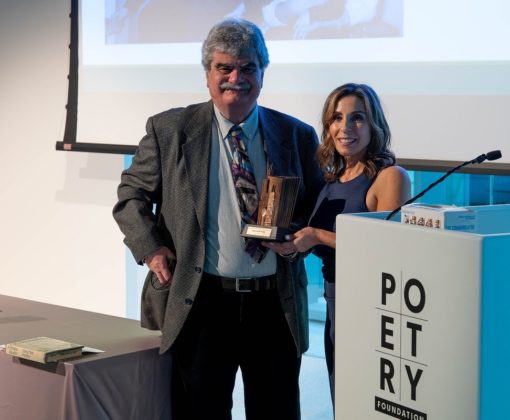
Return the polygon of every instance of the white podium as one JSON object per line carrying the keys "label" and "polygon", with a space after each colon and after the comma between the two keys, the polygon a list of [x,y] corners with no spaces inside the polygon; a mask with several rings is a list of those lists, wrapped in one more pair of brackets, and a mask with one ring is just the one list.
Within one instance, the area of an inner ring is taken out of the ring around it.
{"label": "white podium", "polygon": [[337,216],[336,279],[336,301],[335,408],[337,420],[403,419],[424,420],[483,420],[510,419],[510,205],[469,207],[477,212],[478,224],[476,233],[457,232],[403,224],[384,220],[388,213],[375,213]]}

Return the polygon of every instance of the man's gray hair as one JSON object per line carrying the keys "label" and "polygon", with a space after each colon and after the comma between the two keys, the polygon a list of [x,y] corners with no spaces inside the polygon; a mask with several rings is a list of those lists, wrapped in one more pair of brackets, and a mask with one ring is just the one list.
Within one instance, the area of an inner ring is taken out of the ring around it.
{"label": "man's gray hair", "polygon": [[230,55],[236,58],[246,54],[256,53],[260,66],[263,71],[267,68],[269,61],[269,55],[262,32],[254,23],[241,19],[227,19],[215,25],[210,31],[202,46],[202,64],[205,70],[209,71],[211,67],[213,53],[218,52]]}

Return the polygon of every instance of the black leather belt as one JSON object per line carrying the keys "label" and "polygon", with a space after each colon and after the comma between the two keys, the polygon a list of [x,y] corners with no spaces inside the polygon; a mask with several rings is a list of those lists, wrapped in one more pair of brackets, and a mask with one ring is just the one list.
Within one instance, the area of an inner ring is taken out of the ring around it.
{"label": "black leather belt", "polygon": [[221,284],[224,290],[237,292],[241,293],[250,292],[260,292],[272,290],[276,289],[276,277],[275,275],[259,277],[255,278],[243,278],[245,277],[232,278],[217,276],[209,274],[207,275],[213,279],[217,279]]}

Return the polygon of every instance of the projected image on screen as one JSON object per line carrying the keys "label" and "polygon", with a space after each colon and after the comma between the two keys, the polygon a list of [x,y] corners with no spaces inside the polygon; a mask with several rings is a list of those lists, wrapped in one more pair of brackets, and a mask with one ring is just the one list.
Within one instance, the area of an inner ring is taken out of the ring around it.
{"label": "projected image on screen", "polygon": [[166,0],[111,0],[106,2],[105,24],[106,44],[134,44],[186,42],[202,42],[212,24],[229,17],[248,19],[257,24],[263,31],[267,40],[328,39],[397,37],[402,36],[403,18],[403,0],[249,0],[245,1],[231,0],[222,0],[211,2],[200,0],[189,0],[185,2]]}
{"label": "projected image on screen", "polygon": [[499,162],[510,163],[510,145],[507,134],[507,115],[510,108],[510,24],[510,0],[465,1],[459,0],[254,0],[80,0],[76,142],[136,146],[144,134],[147,118],[166,109],[210,100],[204,69],[201,63],[201,45],[211,27],[226,16],[234,16],[252,20],[264,30],[271,62],[264,75],[264,86],[258,101],[261,105],[293,115],[321,131],[320,114],[325,98],[336,87],[347,82],[368,83],[380,94],[392,132],[392,148],[399,159],[457,161],[461,162],[491,150],[502,150],[503,157]]}

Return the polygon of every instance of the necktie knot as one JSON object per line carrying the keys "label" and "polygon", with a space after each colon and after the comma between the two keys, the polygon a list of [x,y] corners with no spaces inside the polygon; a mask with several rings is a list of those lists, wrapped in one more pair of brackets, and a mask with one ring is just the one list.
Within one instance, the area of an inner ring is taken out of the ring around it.
{"label": "necktie knot", "polygon": [[237,125],[233,125],[230,129],[230,135],[233,136],[238,136],[242,134],[242,129],[241,127]]}

